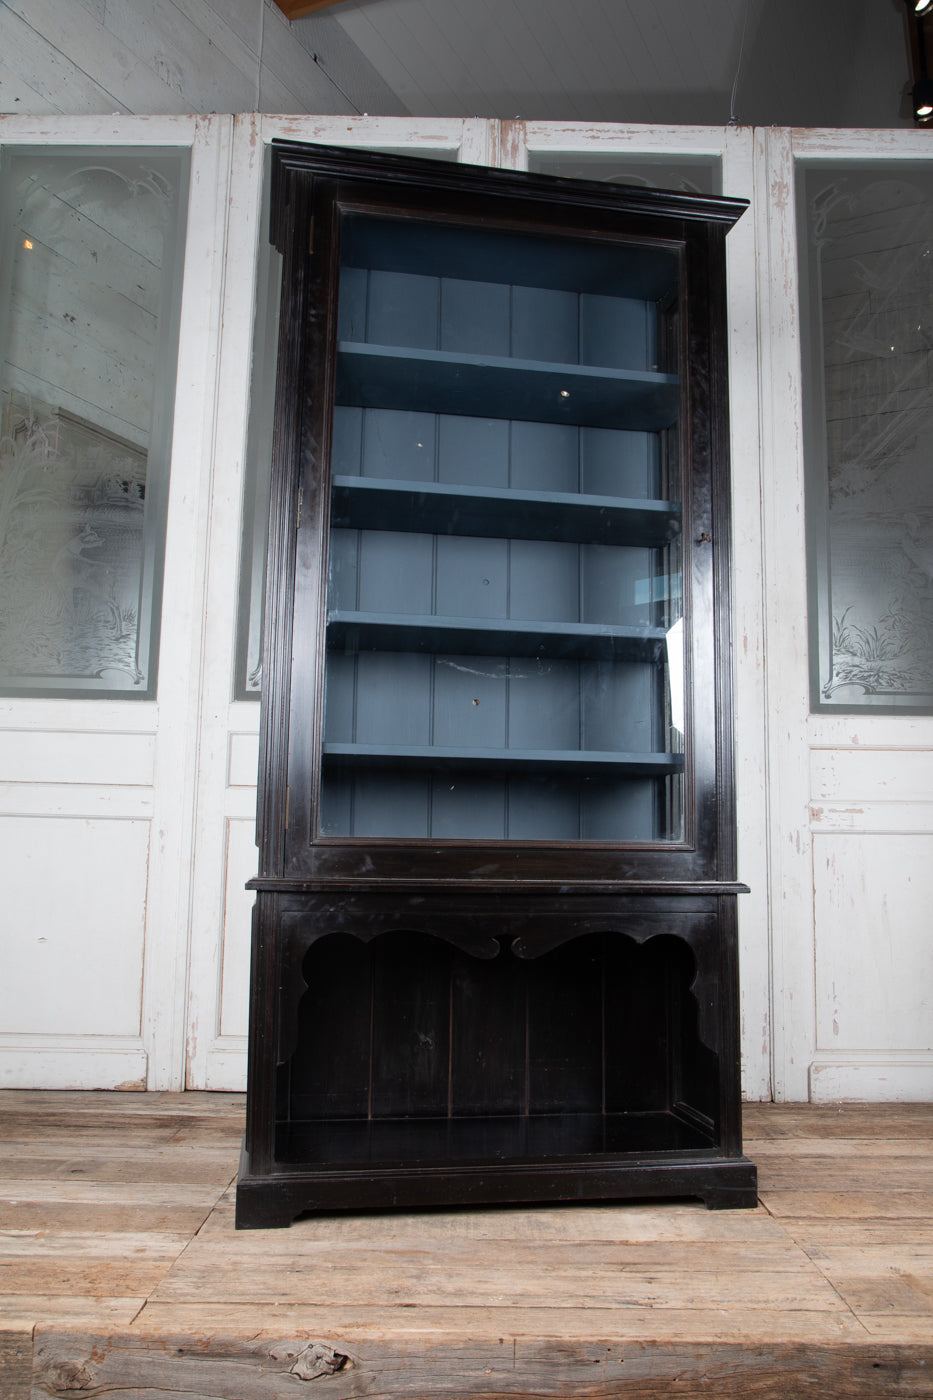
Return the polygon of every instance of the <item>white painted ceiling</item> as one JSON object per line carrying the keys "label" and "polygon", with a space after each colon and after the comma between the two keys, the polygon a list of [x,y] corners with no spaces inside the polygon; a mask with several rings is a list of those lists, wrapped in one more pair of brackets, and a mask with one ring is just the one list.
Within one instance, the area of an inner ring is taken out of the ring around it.
{"label": "white painted ceiling", "polygon": [[910,77],[904,0],[345,0],[291,25],[296,36],[316,56],[323,71],[357,110],[386,115],[514,117],[536,120],[665,124],[723,124],[892,127],[912,124],[907,105]]}

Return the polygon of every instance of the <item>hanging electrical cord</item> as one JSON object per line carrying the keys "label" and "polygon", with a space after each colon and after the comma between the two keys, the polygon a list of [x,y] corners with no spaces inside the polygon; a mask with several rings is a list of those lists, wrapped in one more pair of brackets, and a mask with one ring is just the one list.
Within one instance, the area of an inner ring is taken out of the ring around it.
{"label": "hanging electrical cord", "polygon": [[262,78],[262,69],[264,38],[264,21],[266,0],[260,0],[260,19],[256,89],[256,102],[255,109],[257,113],[261,112]]}
{"label": "hanging electrical cord", "polygon": [[730,101],[730,112],[729,125],[733,126],[738,124],[736,109],[736,102],[739,79],[744,51],[749,12],[751,5],[751,0],[746,0],[740,46],[735,75],[732,87]]}
{"label": "hanging electrical cord", "polygon": [[[256,111],[260,112],[262,108],[262,69],[264,38],[264,20],[266,6],[271,0],[260,0],[260,18],[258,62],[256,84]],[[366,115],[362,110],[326,68],[317,52],[309,51],[309,55],[316,66],[327,80],[350,106],[357,115]],[[293,21],[287,21],[291,29]]]}
{"label": "hanging electrical cord", "polygon": [[324,66],[316,52],[312,52],[311,57],[313,61],[325,77],[331,84],[351,106],[356,114],[361,116],[366,114],[357,105],[349,95]]}

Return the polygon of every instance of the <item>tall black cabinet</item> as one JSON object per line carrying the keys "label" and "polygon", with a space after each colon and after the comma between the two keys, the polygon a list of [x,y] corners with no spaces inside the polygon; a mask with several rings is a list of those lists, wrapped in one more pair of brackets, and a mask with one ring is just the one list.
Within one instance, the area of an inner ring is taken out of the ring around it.
{"label": "tall black cabinet", "polygon": [[239,1226],[283,1225],[304,1210],[461,1203],[698,1195],[712,1207],[755,1204],[755,1169],[741,1154],[737,1030],[736,883],[730,697],[729,518],[724,239],[744,203],[285,143],[273,155],[272,238],[284,258],[266,613],[247,1132],[236,1203]]}

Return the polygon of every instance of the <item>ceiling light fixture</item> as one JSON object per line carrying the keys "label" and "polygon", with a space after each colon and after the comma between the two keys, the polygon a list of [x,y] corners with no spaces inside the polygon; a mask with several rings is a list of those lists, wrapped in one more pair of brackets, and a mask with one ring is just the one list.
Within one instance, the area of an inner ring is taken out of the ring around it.
{"label": "ceiling light fixture", "polygon": [[933,125],[933,82],[929,71],[927,43],[933,17],[933,0],[906,0],[908,32],[913,79],[912,92],[912,108],[915,123],[919,125]]}
{"label": "ceiling light fixture", "polygon": [[928,124],[933,118],[933,79],[925,78],[914,84],[912,92],[915,121],[921,124]]}

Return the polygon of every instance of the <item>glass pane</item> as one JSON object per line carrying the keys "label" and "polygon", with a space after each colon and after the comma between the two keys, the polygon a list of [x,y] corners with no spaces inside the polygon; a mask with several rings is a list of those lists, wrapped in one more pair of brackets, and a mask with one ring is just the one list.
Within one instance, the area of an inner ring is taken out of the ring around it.
{"label": "glass pane", "polygon": [[529,154],[529,170],[552,175],[700,194],[721,194],[721,163],[718,158],[673,156],[669,158],[647,155],[621,153],[613,155],[598,151],[588,152],[534,152]]}
{"label": "glass pane", "polygon": [[681,836],[684,728],[678,417],[680,399],[676,326],[677,258],[668,248],[522,236],[509,231],[350,215],[343,220],[331,519],[321,829],[323,835],[534,840],[663,841]]}
{"label": "glass pane", "polygon": [[[282,258],[266,237],[261,237],[258,256],[256,305],[253,329],[252,367],[245,467],[243,532],[240,569],[234,695],[234,699],[259,699],[262,685],[262,637],[271,471],[271,447],[273,434]],[[269,229],[269,179],[265,179],[261,228]]]}
{"label": "glass pane", "polygon": [[811,702],[814,709],[933,709],[933,476],[929,464],[933,434],[933,397],[930,385],[933,336],[933,165],[873,162],[804,166],[799,187],[802,300],[811,647]]}
{"label": "glass pane", "polygon": [[[265,235],[269,227],[269,206],[271,150],[266,148],[260,240],[257,262],[257,294],[252,343],[252,367],[244,487],[244,516],[239,584],[234,699],[259,699],[262,687],[262,636],[271,469],[271,448],[274,416],[282,259]],[[446,149],[419,149],[418,156],[423,159],[453,161],[458,157],[456,148]],[[379,147],[363,147],[384,154],[411,155],[408,150]]]}
{"label": "glass pane", "polygon": [[188,165],[187,152],[4,148],[2,167],[3,247],[2,353],[0,391],[0,689],[9,694],[152,696],[155,692],[160,601]]}

